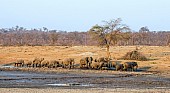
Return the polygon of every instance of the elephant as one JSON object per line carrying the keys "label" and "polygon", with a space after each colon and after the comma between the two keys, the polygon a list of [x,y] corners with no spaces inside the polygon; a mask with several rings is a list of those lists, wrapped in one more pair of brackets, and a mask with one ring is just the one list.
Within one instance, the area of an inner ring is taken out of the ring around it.
{"label": "elephant", "polygon": [[59,60],[53,60],[49,61],[48,69],[49,68],[55,68],[60,66],[61,64],[60,65],[61,61]]}
{"label": "elephant", "polygon": [[116,64],[115,69],[116,67],[116,71],[120,71],[118,70],[123,71],[124,66],[122,65],[124,64]]}
{"label": "elephant", "polygon": [[23,63],[27,66],[25,67],[31,67],[32,65],[32,61],[28,60],[27,60]]}
{"label": "elephant", "polygon": [[91,65],[91,68],[94,69],[102,69],[102,68],[104,64],[104,62],[97,62],[93,61]]}
{"label": "elephant", "polygon": [[114,61],[110,61],[111,67],[114,67],[115,68],[118,63]]}
{"label": "elephant", "polygon": [[137,70],[138,66],[137,62],[126,62],[122,65],[124,65],[124,69],[126,72],[129,68],[132,72],[133,71]]}
{"label": "elephant", "polygon": [[105,57],[101,57],[95,60],[98,62],[103,62],[103,67],[105,67],[109,68],[113,65],[111,65],[111,61],[108,60],[111,60]]}
{"label": "elephant", "polygon": [[91,68],[91,64],[93,60],[93,58],[91,57],[87,57],[80,59],[80,68],[86,67],[87,68]]}
{"label": "elephant", "polygon": [[49,61],[47,60],[43,60],[41,63],[41,67],[48,67],[49,65]]}
{"label": "elephant", "polygon": [[68,65],[69,69],[74,68],[74,62],[75,64],[74,59],[75,58],[66,58],[68,59],[64,59],[62,62],[62,67],[65,68],[66,68]]}
{"label": "elephant", "polygon": [[108,61],[107,58],[103,57],[101,57],[97,59],[97,62],[107,62]]}
{"label": "elephant", "polygon": [[18,59],[16,63],[15,61],[15,67],[23,67],[24,65],[24,60],[23,59],[19,59],[19,61]]}
{"label": "elephant", "polygon": [[45,59],[43,58],[35,58],[32,63],[32,66],[35,67],[41,67],[41,62]]}

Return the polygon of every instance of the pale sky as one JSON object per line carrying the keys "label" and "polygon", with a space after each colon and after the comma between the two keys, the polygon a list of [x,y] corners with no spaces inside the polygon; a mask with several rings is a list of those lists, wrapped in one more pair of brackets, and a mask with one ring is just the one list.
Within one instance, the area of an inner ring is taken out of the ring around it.
{"label": "pale sky", "polygon": [[15,27],[16,25],[24,27],[28,29],[35,28],[39,28],[46,27],[50,29],[62,30],[69,31],[86,31],[90,29],[93,25],[98,24],[102,24],[103,19],[104,20],[109,20],[119,18],[123,19],[122,23],[128,25],[132,30],[137,31],[143,26],[147,26],[151,30],[158,30],[156,31],[165,30],[170,30],[170,0],[0,0],[0,28],[8,28]]}

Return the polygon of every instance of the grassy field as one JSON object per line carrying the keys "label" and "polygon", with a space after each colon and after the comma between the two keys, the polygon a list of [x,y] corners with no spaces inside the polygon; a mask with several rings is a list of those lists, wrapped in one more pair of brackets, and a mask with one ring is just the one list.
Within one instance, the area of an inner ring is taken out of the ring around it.
{"label": "grassy field", "polygon": [[[0,64],[7,64],[13,62],[14,62],[19,59],[30,60],[34,59],[36,57],[42,57],[48,60],[49,59],[56,59],[75,58],[77,65],[79,62],[79,61],[82,57],[91,56],[95,58],[100,57],[105,57],[106,55],[106,49],[104,48],[93,46],[75,46],[71,47],[65,46],[23,46],[17,47],[19,46],[2,47],[1,45],[0,50]],[[139,52],[143,53],[149,60],[147,61],[137,61],[139,65],[139,68],[149,70],[147,71],[152,71],[169,72],[170,68],[170,47],[160,46],[138,46],[139,50]],[[114,59],[112,60],[117,60],[123,63],[123,62],[132,61],[130,60],[120,60],[120,58],[126,54],[126,53],[134,50],[137,48],[134,46],[116,46],[110,48],[111,56]]]}

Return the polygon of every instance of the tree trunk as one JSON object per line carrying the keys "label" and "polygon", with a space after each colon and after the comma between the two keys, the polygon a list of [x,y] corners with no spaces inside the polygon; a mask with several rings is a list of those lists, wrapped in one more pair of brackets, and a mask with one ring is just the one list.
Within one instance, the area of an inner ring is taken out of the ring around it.
{"label": "tree trunk", "polygon": [[110,46],[108,45],[106,45],[107,50],[106,53],[107,51],[107,55],[108,61],[111,57],[110,53],[109,49],[110,51]]}

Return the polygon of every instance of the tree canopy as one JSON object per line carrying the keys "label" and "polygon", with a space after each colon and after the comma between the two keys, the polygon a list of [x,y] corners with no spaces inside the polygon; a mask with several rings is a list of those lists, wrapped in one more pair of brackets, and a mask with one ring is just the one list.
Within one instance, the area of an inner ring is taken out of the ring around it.
{"label": "tree canopy", "polygon": [[123,21],[119,18],[117,19],[116,19],[108,21],[103,21],[104,23],[104,25],[96,25],[92,27],[89,31],[89,32],[93,38],[93,39],[97,40],[98,44],[102,46],[106,46],[107,50],[108,57],[110,57],[109,48],[112,45],[116,45],[118,41],[123,40],[123,39],[126,40],[130,39],[130,29],[127,25],[120,23]]}

